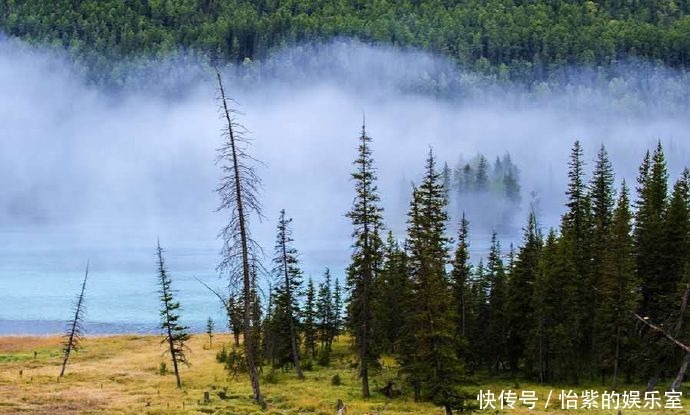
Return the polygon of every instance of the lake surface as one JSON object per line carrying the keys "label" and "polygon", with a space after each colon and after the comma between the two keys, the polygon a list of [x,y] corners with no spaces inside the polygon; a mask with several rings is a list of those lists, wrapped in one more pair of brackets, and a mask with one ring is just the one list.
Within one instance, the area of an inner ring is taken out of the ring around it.
{"label": "lake surface", "polygon": [[[0,334],[47,334],[61,332],[72,313],[72,308],[82,280],[87,259],[91,263],[86,292],[87,317],[86,326],[88,333],[97,334],[131,332],[156,332],[159,319],[159,300],[157,290],[155,248],[156,236],[145,238],[147,232],[141,228],[91,227],[85,232],[85,227],[32,226],[4,228],[0,232]],[[210,291],[198,282],[197,278],[212,287],[223,290],[228,285],[215,271],[220,243],[213,238],[214,232],[205,240],[201,240],[191,231],[187,240],[175,238],[166,251],[165,257],[179,300],[183,307],[182,321],[195,330],[202,330],[208,317],[215,319],[218,330],[225,330],[225,318],[219,301]]]}
{"label": "lake surface", "polygon": [[[216,322],[216,330],[227,330],[225,314],[217,297],[199,282],[197,278],[220,292],[227,292],[228,280],[220,277],[216,270],[221,242],[215,238],[220,223],[215,220],[188,222],[179,219],[164,221],[143,221],[139,224],[66,223],[62,225],[29,223],[0,228],[0,335],[40,335],[62,333],[71,316],[74,302],[80,289],[87,260],[91,262],[86,292],[86,330],[88,334],[157,333],[160,303],[157,290],[156,239],[160,238],[167,266],[182,307],[182,322],[194,331],[203,332],[209,316]],[[344,272],[350,253],[349,229],[343,229],[342,237],[297,239],[295,245],[299,250],[304,279],[310,276],[318,283],[326,265],[343,284]],[[272,269],[270,259],[273,249],[274,223],[266,222],[255,226],[257,238],[265,250],[265,268]],[[473,256],[485,255],[491,234],[475,232],[472,249]],[[264,296],[268,283],[266,275],[262,282]]]}

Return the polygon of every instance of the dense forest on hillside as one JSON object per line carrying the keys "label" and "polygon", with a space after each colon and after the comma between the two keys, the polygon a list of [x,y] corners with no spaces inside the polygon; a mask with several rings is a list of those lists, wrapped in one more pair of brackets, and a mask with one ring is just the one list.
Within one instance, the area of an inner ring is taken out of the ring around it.
{"label": "dense forest on hillside", "polygon": [[687,67],[690,48],[690,4],[687,0],[633,1],[601,1],[449,0],[379,1],[345,0],[336,1],[314,0],[125,0],[60,0],[45,2],[18,0],[1,0],[0,5],[0,30],[19,38],[66,48],[95,73],[112,74],[111,62],[116,59],[165,54],[180,49],[192,50],[232,62],[260,59],[276,48],[297,43],[325,40],[340,36],[358,38],[364,41],[421,48],[450,57],[463,67],[506,79],[543,79],[554,74],[563,75],[562,70],[569,65],[597,66],[637,57],[680,68]]}

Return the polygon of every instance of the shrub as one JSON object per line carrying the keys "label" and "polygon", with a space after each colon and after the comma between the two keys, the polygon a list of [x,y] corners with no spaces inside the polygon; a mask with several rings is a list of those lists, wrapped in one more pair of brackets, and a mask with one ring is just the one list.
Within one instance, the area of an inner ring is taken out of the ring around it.
{"label": "shrub", "polygon": [[160,362],[160,364],[158,370],[159,375],[166,375],[167,373],[167,364],[164,362]]}
{"label": "shrub", "polygon": [[320,366],[325,367],[331,366],[330,365],[330,353],[331,352],[326,349],[322,349],[319,353],[317,362]]}
{"label": "shrub", "polygon": [[339,386],[343,383],[339,374],[335,374],[331,379],[331,384],[334,386]]}
{"label": "shrub", "polygon": [[301,368],[305,371],[313,371],[313,361],[311,360],[306,360],[302,362]]}
{"label": "shrub", "polygon": [[227,360],[228,354],[226,349],[224,345],[223,345],[221,349],[221,350],[216,353],[216,358],[217,362],[221,363],[225,363]]}
{"label": "shrub", "polygon": [[264,377],[265,382],[271,384],[277,384],[278,382],[278,377],[276,371],[272,368]]}

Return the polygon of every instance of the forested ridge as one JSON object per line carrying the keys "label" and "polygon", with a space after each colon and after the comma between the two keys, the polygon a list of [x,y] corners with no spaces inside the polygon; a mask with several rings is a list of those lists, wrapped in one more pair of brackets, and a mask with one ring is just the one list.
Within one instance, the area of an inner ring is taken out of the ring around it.
{"label": "forested ridge", "polygon": [[641,58],[677,68],[687,68],[690,46],[690,4],[687,0],[635,1],[593,1],[457,0],[375,1],[351,0],[330,1],[320,0],[126,0],[60,0],[45,2],[18,0],[1,0],[0,5],[0,29],[11,36],[65,48],[95,72],[110,73],[112,61],[141,56],[160,56],[180,49],[197,51],[209,57],[234,62],[263,58],[274,49],[298,43],[327,40],[336,37],[354,37],[367,42],[416,47],[448,56],[465,68],[504,78],[529,80],[545,78],[568,66],[602,66],[632,58]]}

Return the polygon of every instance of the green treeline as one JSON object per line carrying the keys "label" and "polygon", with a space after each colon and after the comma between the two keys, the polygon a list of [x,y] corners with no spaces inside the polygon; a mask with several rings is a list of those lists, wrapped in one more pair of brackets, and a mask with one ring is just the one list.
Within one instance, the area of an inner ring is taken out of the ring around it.
{"label": "green treeline", "polygon": [[518,79],[544,78],[567,65],[605,65],[632,57],[641,57],[675,67],[687,67],[690,48],[690,3],[686,1],[663,0],[651,2],[590,1],[464,0],[414,0],[410,1],[316,0],[59,0],[50,1],[0,0],[0,29],[12,36],[65,48],[95,71],[110,72],[112,62],[118,59],[146,55],[160,56],[179,49],[191,49],[232,62],[263,58],[274,48],[306,41],[320,41],[342,36],[400,46],[413,46],[448,56],[464,67],[505,78]]}
{"label": "green treeline", "polygon": [[[245,308],[239,292],[227,302],[229,323],[236,336],[233,348],[217,355],[234,375],[245,370],[239,339],[250,319],[253,354],[259,367],[267,364],[274,368],[264,376],[270,381],[273,369],[294,370],[299,379],[316,364],[329,366],[332,342],[345,330],[350,337],[363,398],[371,395],[370,378],[376,378],[376,391],[391,397],[401,394],[444,407],[446,414],[472,409],[473,385],[484,378],[527,379],[549,384],[595,382],[614,390],[624,384],[646,384],[648,388],[679,389],[690,359],[669,337],[687,345],[690,333],[687,322],[690,291],[690,170],[686,169],[671,184],[661,143],[643,156],[636,184],[618,183],[604,145],[589,168],[579,142],[574,142],[568,164],[567,200],[559,227],[543,232],[534,208],[529,211],[520,245],[505,251],[494,232],[488,256],[474,263],[470,259],[471,225],[463,214],[458,224],[449,223],[449,194],[460,185],[451,186],[451,168],[440,164],[430,149],[419,181],[412,184],[405,237],[399,241],[386,227],[377,182],[377,169],[369,135],[363,125],[353,164],[354,199],[346,215],[353,225],[350,263],[346,270],[346,288],[333,281],[327,268],[318,287],[310,277],[305,286],[290,217],[280,211],[267,306],[262,308],[257,282],[261,266],[252,266],[249,288],[250,309]],[[479,155],[477,163],[460,164],[454,177],[462,179],[465,170],[475,193],[476,183],[505,183],[505,177],[519,174],[507,155],[495,163],[492,182],[487,160]],[[384,356],[394,359],[394,372],[387,373],[383,389],[378,383]]]}
{"label": "green treeline", "polygon": [[[366,249],[374,262],[366,298],[361,290],[365,283],[361,273],[350,272],[351,297],[349,323],[357,345],[363,314],[371,327],[366,356],[371,367],[382,354],[393,355],[400,366],[399,376],[416,399],[428,400],[445,407],[448,414],[464,405],[468,389],[480,376],[497,376],[530,379],[542,382],[578,384],[590,380],[612,388],[624,383],[644,383],[653,389],[663,380],[676,390],[685,376],[684,353],[660,332],[653,330],[645,322],[661,327],[666,334],[686,342],[690,334],[686,325],[690,256],[690,172],[686,169],[670,189],[662,144],[644,156],[633,196],[625,182],[615,183],[614,170],[602,145],[588,177],[582,147],[576,141],[569,161],[566,211],[559,227],[543,233],[534,210],[529,213],[521,246],[506,253],[494,233],[488,257],[472,265],[469,253],[470,225],[463,215],[460,224],[449,226],[443,171],[430,151],[420,184],[413,185],[406,238],[399,243],[390,232],[384,244],[375,234],[367,248],[357,248],[352,260],[359,259]],[[362,193],[359,173],[355,206],[367,199]],[[376,194],[375,176],[369,176],[368,190]],[[366,223],[366,209],[361,209],[358,223]],[[375,171],[370,153],[367,171]]]}

